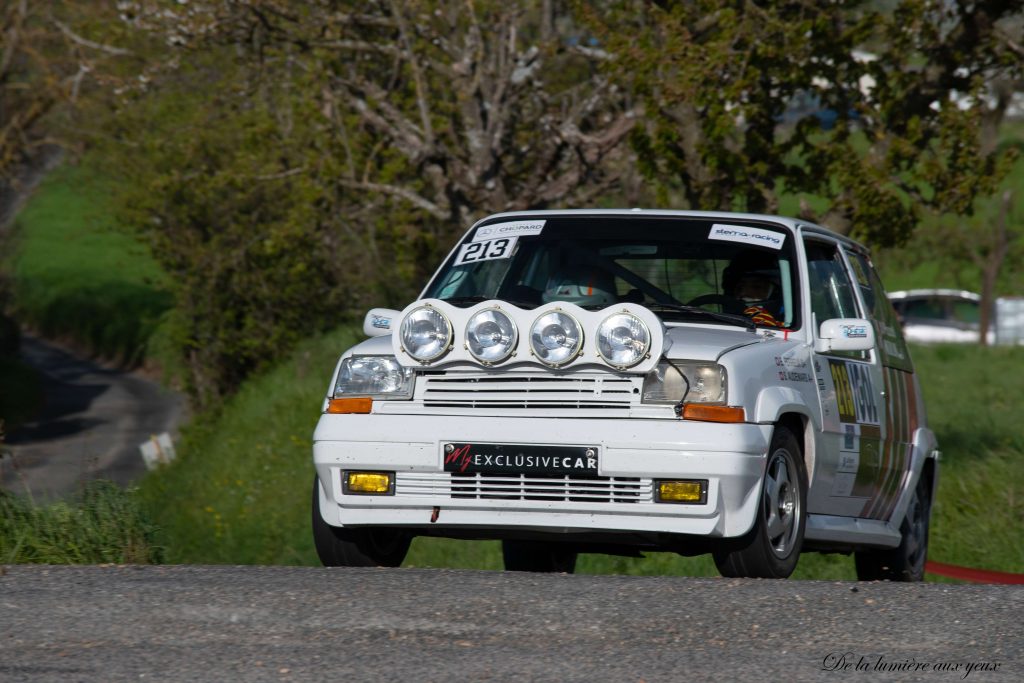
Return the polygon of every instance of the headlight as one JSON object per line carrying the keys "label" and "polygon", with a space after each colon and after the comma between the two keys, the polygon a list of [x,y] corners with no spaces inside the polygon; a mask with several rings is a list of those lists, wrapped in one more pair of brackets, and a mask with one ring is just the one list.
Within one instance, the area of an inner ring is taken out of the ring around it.
{"label": "headlight", "polygon": [[718,364],[675,361],[671,362],[662,360],[645,378],[642,393],[642,402],[658,404],[699,403],[722,405],[726,403],[726,372],[724,367]]}
{"label": "headlight", "polygon": [[495,364],[507,359],[512,353],[518,343],[518,332],[515,324],[510,317],[500,310],[491,308],[479,311],[471,317],[466,326],[466,343],[469,351],[476,359],[486,364]]}
{"label": "headlight", "polygon": [[422,306],[411,311],[402,321],[400,335],[403,349],[415,359],[421,362],[429,362],[437,359],[444,355],[449,350],[452,339],[452,326],[448,319],[436,309],[428,306]]}
{"label": "headlight", "polygon": [[598,329],[597,342],[598,354],[610,365],[619,369],[625,369],[635,365],[645,358],[650,348],[651,336],[647,326],[636,316],[626,313],[612,314],[602,322]]}
{"label": "headlight", "polygon": [[580,325],[573,317],[560,311],[552,311],[537,318],[532,327],[530,340],[531,348],[540,362],[553,367],[561,366],[573,360],[579,353],[582,347],[583,335]]}
{"label": "headlight", "polygon": [[365,396],[386,399],[407,399],[412,397],[414,371],[410,368],[403,368],[393,356],[352,356],[342,361],[334,390],[334,397]]}

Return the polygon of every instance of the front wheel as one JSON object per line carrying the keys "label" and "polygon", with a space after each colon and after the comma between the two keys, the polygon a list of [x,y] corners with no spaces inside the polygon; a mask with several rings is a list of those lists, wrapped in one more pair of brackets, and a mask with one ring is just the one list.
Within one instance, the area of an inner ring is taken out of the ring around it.
{"label": "front wheel", "polygon": [[716,565],[721,575],[727,577],[768,578],[787,578],[795,569],[802,546],[806,521],[807,478],[799,444],[795,436],[785,427],[777,426],[771,442],[762,488],[760,505],[754,525],[750,532],[738,540],[726,543],[723,548],[713,554]]}
{"label": "front wheel", "polygon": [[565,549],[562,545],[554,542],[532,541],[505,540],[501,543],[505,570],[510,571],[574,573],[577,556],[575,551]]}
{"label": "front wheel", "polygon": [[329,567],[372,567],[376,566],[397,567],[401,565],[409,549],[412,538],[408,532],[399,529],[363,527],[351,528],[340,528],[327,524],[321,515],[319,495],[321,484],[316,476],[313,483],[312,504],[312,528],[315,547],[322,564]]}
{"label": "front wheel", "polygon": [[923,581],[926,561],[930,521],[930,490],[923,471],[911,496],[904,520],[901,524],[901,543],[896,549],[886,550],[859,551],[855,553],[855,564],[858,580],[865,581],[883,580],[907,582]]}

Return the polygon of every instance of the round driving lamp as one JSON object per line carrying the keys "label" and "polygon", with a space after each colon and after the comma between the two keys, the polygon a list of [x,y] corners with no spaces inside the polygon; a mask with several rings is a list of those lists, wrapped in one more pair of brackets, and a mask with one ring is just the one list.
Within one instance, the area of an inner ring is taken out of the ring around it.
{"label": "round driving lamp", "polygon": [[428,306],[423,306],[413,310],[406,315],[401,324],[400,337],[403,349],[415,360],[425,363],[438,359],[449,350],[453,336],[451,323],[440,311]]}
{"label": "round driving lamp", "polygon": [[479,311],[472,316],[466,325],[466,345],[472,356],[482,363],[490,365],[504,361],[513,353],[518,341],[518,331],[512,319],[496,307]]}
{"label": "round driving lamp", "polygon": [[537,318],[532,326],[530,342],[532,351],[540,362],[552,367],[558,367],[566,364],[575,359],[582,349],[583,339],[582,329],[579,324],[572,316],[560,311],[552,311]]}
{"label": "round driving lamp", "polygon": [[628,313],[618,313],[608,317],[599,326],[597,334],[597,350],[602,359],[611,366],[620,369],[626,369],[639,363],[647,356],[651,343],[651,334],[645,323],[637,317]]}

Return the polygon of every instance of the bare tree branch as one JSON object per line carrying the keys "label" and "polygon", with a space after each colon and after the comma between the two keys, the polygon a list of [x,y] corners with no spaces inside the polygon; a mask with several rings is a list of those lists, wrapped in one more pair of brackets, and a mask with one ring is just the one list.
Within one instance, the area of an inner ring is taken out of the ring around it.
{"label": "bare tree branch", "polygon": [[[430,107],[429,102],[430,94],[424,81],[419,61],[414,54],[409,59],[409,67],[412,71],[416,94],[416,102],[420,117],[422,130],[424,135],[424,142],[427,147],[432,147],[434,143],[434,136],[433,127],[430,120]],[[392,12],[398,26],[400,39],[404,49],[408,53],[414,53],[409,39],[405,18],[403,14],[403,8],[397,6],[397,2],[391,2]]]}
{"label": "bare tree branch", "polygon": [[346,179],[340,179],[340,184],[348,188],[366,191],[377,192],[402,198],[417,207],[426,211],[436,218],[444,220],[448,218],[448,214],[435,204],[408,188],[404,187],[380,183],[354,181]]}
{"label": "bare tree branch", "polygon": [[133,56],[132,52],[128,50],[95,42],[78,35],[67,26],[59,21],[53,20],[54,25],[58,27],[62,33],[74,42],[82,46],[101,51],[116,56]]}

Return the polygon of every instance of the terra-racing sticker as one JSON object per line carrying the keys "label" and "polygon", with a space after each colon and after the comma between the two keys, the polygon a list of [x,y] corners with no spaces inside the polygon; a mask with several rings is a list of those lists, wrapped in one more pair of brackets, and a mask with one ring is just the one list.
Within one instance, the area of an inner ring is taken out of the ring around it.
{"label": "terra-racing sticker", "polygon": [[512,256],[518,237],[505,237],[484,241],[475,241],[466,243],[462,245],[454,263],[455,266],[483,261],[508,258]]}
{"label": "terra-racing sticker", "polygon": [[707,238],[712,239],[744,243],[753,244],[778,250],[782,248],[786,234],[758,228],[724,224],[714,224]]}

